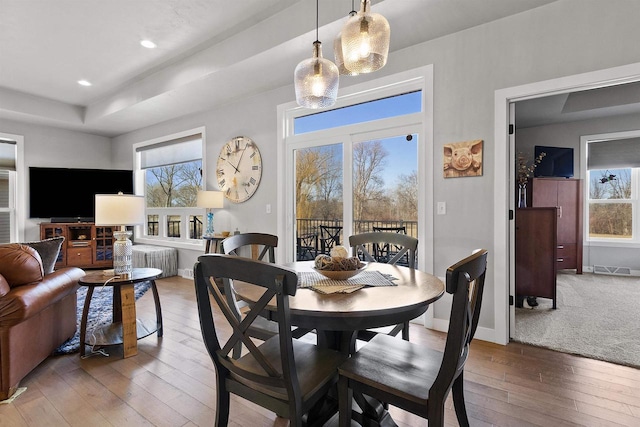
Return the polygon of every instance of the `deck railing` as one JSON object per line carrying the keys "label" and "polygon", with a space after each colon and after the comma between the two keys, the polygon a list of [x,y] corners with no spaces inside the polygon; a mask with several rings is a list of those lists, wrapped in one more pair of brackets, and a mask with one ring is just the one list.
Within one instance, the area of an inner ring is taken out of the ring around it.
{"label": "deck railing", "polygon": [[[307,219],[297,218],[297,255],[298,260],[311,259],[319,254],[328,252],[330,248],[323,244],[323,234],[321,230],[321,226],[336,227],[343,227],[343,220]],[[355,221],[354,226],[353,233],[356,234],[374,231],[375,228],[405,227],[406,234],[417,238],[417,221],[406,221],[402,220],[392,221],[375,221],[365,220],[363,221]],[[339,243],[348,247],[348,242],[345,242],[343,231],[339,231],[338,238]]]}

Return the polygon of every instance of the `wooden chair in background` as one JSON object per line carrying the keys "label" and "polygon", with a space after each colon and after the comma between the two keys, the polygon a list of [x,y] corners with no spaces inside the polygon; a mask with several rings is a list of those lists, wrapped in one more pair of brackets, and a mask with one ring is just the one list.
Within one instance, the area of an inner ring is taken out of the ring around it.
{"label": "wooden chair in background", "polygon": [[[250,252],[256,255],[255,259],[263,261],[266,256],[269,263],[275,263],[275,249],[278,244],[278,236],[264,233],[243,233],[226,238],[222,243],[223,250],[225,254],[238,256],[242,253]],[[276,322],[267,319],[263,317],[254,320],[248,330],[249,335],[255,338],[265,341],[274,336],[278,333],[278,326]],[[239,320],[244,317],[249,309],[246,304],[237,299],[232,280],[223,280],[223,289],[229,305],[236,315]],[[294,329],[294,338],[299,338],[306,334],[310,330]],[[242,348],[239,342],[233,357],[240,357]]]}
{"label": "wooden chair in background", "polygon": [[481,307],[487,264],[487,250],[481,250],[448,268],[446,275],[446,292],[453,295],[449,326],[444,352],[434,350],[427,347],[391,338],[382,334],[377,335],[339,368],[339,388],[340,426],[349,426],[352,418],[352,401],[354,394],[364,394],[427,419],[429,426],[443,426],[445,401],[450,391],[453,395],[454,408],[460,426],[469,426],[464,397],[464,366],[469,354],[469,347],[476,330]]}
{"label": "wooden chair in background", "polygon": [[[195,286],[201,330],[205,345],[216,369],[216,427],[227,426],[229,418],[230,392],[257,404],[289,420],[291,426],[322,425],[325,421],[314,412],[322,403],[328,391],[337,382],[337,368],[347,357],[338,352],[292,338],[289,305],[289,296],[295,295],[297,286],[297,276],[294,270],[273,264],[241,257],[218,254],[201,255],[194,267]],[[239,320],[234,310],[215,284],[214,278],[247,282],[265,289],[264,294],[250,309],[243,319]],[[272,299],[276,300],[275,322],[278,326],[278,334],[259,345],[255,345],[247,331]],[[224,332],[218,333],[216,323],[222,320],[218,317],[214,320],[211,296],[222,313],[228,325]],[[249,351],[239,359],[229,354],[239,345],[244,345]],[[220,342],[221,337],[229,336],[228,329],[229,325],[233,332],[225,343]]]}
{"label": "wooden chair in background", "polygon": [[[394,264],[406,256],[409,268],[415,268],[416,259],[417,253],[418,239],[407,235],[394,232],[370,232],[349,236],[349,244],[352,249],[352,255],[360,257],[363,261],[372,262],[384,262],[390,264]],[[370,341],[377,333],[384,333],[388,335],[395,336],[400,332],[404,340],[409,340],[409,321],[395,326],[358,331],[357,337],[359,340]],[[396,251],[395,255],[379,261],[373,254],[371,254],[368,248],[373,248],[380,247],[385,245],[394,247]]]}
{"label": "wooden chair in background", "polygon": [[270,234],[260,233],[243,233],[227,237],[222,243],[224,254],[240,255],[239,252],[242,248],[248,248],[251,252],[251,253],[259,251],[254,259],[263,260],[268,253],[268,261],[275,264],[275,249],[278,245],[278,236]]}

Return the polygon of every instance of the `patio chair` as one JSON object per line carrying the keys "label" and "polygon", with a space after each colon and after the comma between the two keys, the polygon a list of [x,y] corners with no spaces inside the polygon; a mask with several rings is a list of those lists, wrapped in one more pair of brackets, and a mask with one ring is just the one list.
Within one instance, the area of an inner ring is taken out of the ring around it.
{"label": "patio chair", "polygon": [[319,238],[320,244],[320,252],[325,254],[329,254],[332,248],[341,244],[340,234],[341,234],[343,227],[341,226],[334,226],[320,225],[320,234]]}

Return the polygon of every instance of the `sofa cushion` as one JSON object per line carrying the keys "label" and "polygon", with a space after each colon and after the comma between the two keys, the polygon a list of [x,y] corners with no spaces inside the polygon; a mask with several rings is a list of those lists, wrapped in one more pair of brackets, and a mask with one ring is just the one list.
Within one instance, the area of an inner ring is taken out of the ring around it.
{"label": "sofa cushion", "polygon": [[0,297],[2,297],[6,295],[10,290],[9,284],[8,283],[6,279],[0,273]]}
{"label": "sofa cushion", "polygon": [[0,273],[6,280],[11,288],[43,280],[44,273],[40,256],[38,252],[32,247],[18,243],[0,245]]}
{"label": "sofa cushion", "polygon": [[60,236],[39,241],[23,243],[37,250],[41,258],[44,274],[49,274],[53,272],[57,258],[64,240],[64,236]]}

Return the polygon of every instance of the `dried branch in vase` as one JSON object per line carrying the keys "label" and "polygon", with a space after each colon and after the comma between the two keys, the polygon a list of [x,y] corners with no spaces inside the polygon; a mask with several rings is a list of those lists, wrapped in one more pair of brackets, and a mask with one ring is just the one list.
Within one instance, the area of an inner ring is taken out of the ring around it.
{"label": "dried branch in vase", "polygon": [[546,156],[546,152],[542,152],[530,163],[528,159],[521,151],[518,155],[517,160],[518,161],[517,176],[518,184],[521,185],[526,184],[528,179],[533,173],[542,160]]}

